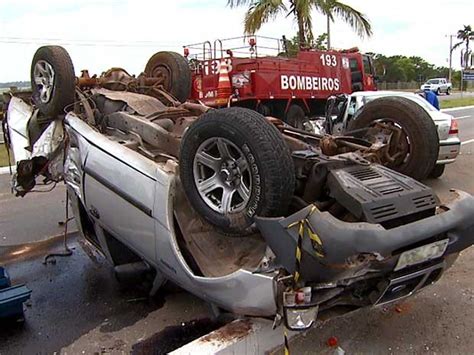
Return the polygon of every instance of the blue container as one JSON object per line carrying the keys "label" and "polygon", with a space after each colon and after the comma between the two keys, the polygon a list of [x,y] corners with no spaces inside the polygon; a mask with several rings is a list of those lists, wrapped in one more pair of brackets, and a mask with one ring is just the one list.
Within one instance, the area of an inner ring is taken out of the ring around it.
{"label": "blue container", "polygon": [[28,289],[25,285],[18,285],[0,290],[0,318],[21,318],[23,315],[23,303],[29,299],[32,291]]}
{"label": "blue container", "polygon": [[2,267],[0,267],[0,290],[11,286],[10,279],[8,274],[6,270]]}
{"label": "blue container", "polygon": [[6,270],[2,267],[0,267],[0,318],[23,318],[23,303],[29,299],[32,291],[30,290],[24,285],[11,286],[10,278]]}

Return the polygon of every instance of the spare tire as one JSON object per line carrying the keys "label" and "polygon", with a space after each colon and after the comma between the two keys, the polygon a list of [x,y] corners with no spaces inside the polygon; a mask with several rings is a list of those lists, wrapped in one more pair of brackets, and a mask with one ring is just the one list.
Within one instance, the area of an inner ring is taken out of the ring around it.
{"label": "spare tire", "polygon": [[75,74],[72,61],[68,53],[63,47],[57,46],[43,46],[38,49],[33,58],[31,66],[31,73],[32,97],[35,104],[44,115],[52,118],[64,112],[65,107],[73,103],[75,99]]}
{"label": "spare tire", "polygon": [[171,94],[181,102],[185,102],[189,98],[191,90],[191,71],[188,63],[186,59],[178,53],[166,51],[162,51],[154,54],[147,63],[145,69],[145,74],[150,77],[158,77],[162,76],[164,79],[164,89]]}
{"label": "spare tire", "polygon": [[182,184],[189,201],[193,207],[203,218],[226,234],[235,235],[245,235],[255,231],[253,216],[280,216],[286,213],[295,189],[295,173],[291,154],[280,132],[259,113],[248,109],[235,107],[208,111],[191,125],[182,138],[180,156],[180,176]]}
{"label": "spare tire", "polygon": [[437,130],[432,118],[419,104],[407,98],[399,97],[382,97],[367,103],[362,108],[354,117],[348,126],[348,130],[351,131],[371,126],[377,121],[391,123],[402,129],[402,140],[400,148],[405,150],[403,156],[392,163],[387,164],[387,166],[399,172],[412,177],[418,180],[422,180],[428,177],[436,162],[439,149],[439,142]]}

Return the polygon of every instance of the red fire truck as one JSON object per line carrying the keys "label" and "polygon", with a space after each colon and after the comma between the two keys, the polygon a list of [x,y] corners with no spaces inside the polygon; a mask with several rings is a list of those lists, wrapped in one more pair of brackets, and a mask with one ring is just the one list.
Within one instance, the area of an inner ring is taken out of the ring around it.
{"label": "red fire truck", "polygon": [[[258,36],[217,40],[212,44],[208,42],[184,46],[184,53],[192,69],[192,81],[191,98],[213,107],[238,106],[254,109],[265,115],[277,117],[296,127],[300,126],[305,118],[323,114],[327,98],[334,95],[364,90],[376,90],[375,73],[372,58],[368,55],[360,53],[358,49],[321,51],[311,49],[299,51],[295,56],[288,55],[284,40]],[[221,87],[223,76],[228,76],[230,84],[228,93]]]}

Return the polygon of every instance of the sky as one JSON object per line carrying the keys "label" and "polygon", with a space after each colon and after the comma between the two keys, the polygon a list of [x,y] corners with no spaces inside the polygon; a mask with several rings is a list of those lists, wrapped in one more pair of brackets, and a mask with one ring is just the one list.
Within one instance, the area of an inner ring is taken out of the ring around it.
{"label": "sky", "polygon": [[[31,60],[37,48],[42,45],[59,44],[66,48],[71,55],[77,75],[83,69],[99,74],[111,67],[123,67],[130,73],[139,74],[152,54],[161,50],[172,50],[183,53],[183,45],[243,35],[243,21],[246,8],[230,9],[226,0],[153,0],[0,0],[0,82],[29,80]],[[331,43],[333,47],[346,48],[357,46],[364,52],[374,52],[389,55],[399,54],[420,56],[434,64],[448,66],[449,46],[449,34],[454,34],[465,24],[474,25],[474,0],[400,0],[396,1],[376,0],[345,0],[344,2],[365,13],[372,23],[374,35],[370,38],[361,39],[341,20],[336,20],[331,29]],[[262,27],[258,34],[271,37],[293,37],[297,30],[296,23],[290,18],[281,16]],[[325,33],[326,19],[315,11],[313,15],[314,34]],[[453,66],[459,68],[460,52],[455,52],[453,56]]]}

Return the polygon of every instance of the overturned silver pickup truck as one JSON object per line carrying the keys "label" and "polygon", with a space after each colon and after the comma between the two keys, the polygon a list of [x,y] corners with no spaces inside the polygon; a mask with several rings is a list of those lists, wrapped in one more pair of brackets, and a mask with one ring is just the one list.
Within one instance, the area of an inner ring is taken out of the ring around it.
{"label": "overturned silver pickup truck", "polygon": [[[70,57],[62,47],[40,47],[32,61],[32,97],[11,97],[6,112],[6,129],[17,163],[14,186],[17,195],[25,195],[38,183],[65,182],[79,232],[118,269],[132,265],[154,275],[153,294],[168,279],[220,308],[242,315],[277,317],[293,330],[308,329],[317,318],[400,300],[437,281],[462,250],[474,244],[474,198],[458,190],[450,204],[440,204],[431,188],[386,167],[393,160],[390,137],[393,133],[382,124],[370,127],[372,137],[385,137],[372,141],[348,136],[319,135],[288,126],[280,120],[243,108],[210,109],[198,103],[181,102],[177,99],[190,88],[189,72],[186,61],[175,53],[159,52],[152,75],[131,76],[124,69],[114,68],[98,76],[91,76],[85,71],[76,79]],[[413,102],[397,96],[397,105],[412,107]]]}

